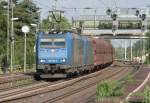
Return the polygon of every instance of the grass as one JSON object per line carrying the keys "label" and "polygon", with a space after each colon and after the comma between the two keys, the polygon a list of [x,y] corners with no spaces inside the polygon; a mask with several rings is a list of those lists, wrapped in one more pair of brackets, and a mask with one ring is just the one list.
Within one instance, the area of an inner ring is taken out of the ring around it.
{"label": "grass", "polygon": [[120,96],[123,94],[123,89],[120,83],[116,81],[104,81],[100,82],[97,86],[97,92],[96,90],[97,97],[96,98],[98,102],[101,101],[103,101],[105,97],[109,97]]}
{"label": "grass", "polygon": [[150,63],[150,57],[147,57],[145,63],[143,63],[149,65]]}
{"label": "grass", "polygon": [[142,103],[150,103],[150,87],[148,86],[147,85],[143,92],[135,94],[135,95],[140,96],[144,99],[143,100]]}
{"label": "grass", "polygon": [[17,81],[13,84],[17,86],[18,85],[20,85],[31,84],[32,82],[32,80],[30,79],[26,79],[28,80],[23,80]]}
{"label": "grass", "polygon": [[[19,73],[24,72],[24,69],[22,68],[18,68],[20,69],[13,69],[12,73]],[[27,72],[31,72],[35,71],[35,69],[31,69],[27,68],[26,71]],[[1,76],[3,73],[0,67],[0,72]],[[7,72],[8,74],[11,73],[9,69]]]}
{"label": "grass", "polygon": [[97,86],[97,92],[96,90],[97,97],[96,98],[98,102],[103,101],[105,97],[106,98],[111,97],[115,97],[123,95],[123,93],[124,85],[128,82],[133,82],[133,78],[134,76],[132,70],[127,76],[122,79],[118,81],[104,81],[100,82]]}

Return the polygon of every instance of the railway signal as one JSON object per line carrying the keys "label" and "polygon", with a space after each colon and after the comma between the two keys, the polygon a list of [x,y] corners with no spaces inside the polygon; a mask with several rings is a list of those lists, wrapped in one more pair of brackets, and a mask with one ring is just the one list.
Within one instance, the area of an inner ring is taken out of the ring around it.
{"label": "railway signal", "polygon": [[114,21],[116,21],[117,18],[117,14],[112,14],[111,17],[113,20]]}
{"label": "railway signal", "polygon": [[139,16],[140,12],[141,11],[137,10],[136,11],[135,15],[138,16]]}
{"label": "railway signal", "polygon": [[112,13],[111,9],[107,9],[106,13],[107,15],[111,15],[111,11]]}
{"label": "railway signal", "polygon": [[118,28],[118,25],[117,14],[112,14],[111,17],[113,21],[112,24],[112,30],[114,37],[116,34],[115,33]]}
{"label": "railway signal", "polygon": [[118,28],[118,23],[117,16],[119,16],[115,13],[114,12],[113,14],[111,9],[107,9],[106,12],[106,14],[110,16],[112,19],[112,31],[114,36],[117,34],[115,33]]}
{"label": "railway signal", "polygon": [[147,23],[146,18],[146,14],[142,14],[141,17],[142,27],[141,25],[141,30],[143,33],[146,29],[147,24],[146,21]]}
{"label": "railway signal", "polygon": [[147,27],[147,23],[146,19],[147,17],[145,16],[148,16],[144,13],[140,13],[140,11],[138,10],[136,10],[135,15],[141,19],[141,31],[144,35],[144,33]]}

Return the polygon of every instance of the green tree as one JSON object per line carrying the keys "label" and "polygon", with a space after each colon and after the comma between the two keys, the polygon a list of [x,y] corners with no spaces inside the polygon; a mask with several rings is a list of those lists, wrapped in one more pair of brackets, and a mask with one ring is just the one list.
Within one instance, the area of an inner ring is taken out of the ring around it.
{"label": "green tree", "polygon": [[[147,32],[146,35],[147,38],[144,40],[145,48],[145,52],[147,57],[146,58],[146,63],[150,63],[150,32]],[[143,41],[141,40],[137,41],[133,46],[133,52],[134,56],[133,54],[134,58],[136,56],[141,56],[142,54],[142,49],[143,43],[142,45]]]}
{"label": "green tree", "polygon": [[143,55],[142,54],[141,50],[142,52],[142,40],[138,40],[133,46],[133,56],[135,57]]}
{"label": "green tree", "polygon": [[[21,65],[23,64],[24,42],[24,35],[21,31],[21,27],[24,25],[28,25],[29,26],[34,23],[35,24],[36,24],[40,21],[39,18],[40,18],[39,15],[38,10],[40,9],[30,0],[13,0],[14,5],[14,13],[13,17],[16,18],[14,17],[20,18],[16,21],[14,21],[14,26],[15,44],[15,55],[14,64],[17,65]],[[0,2],[0,56],[4,55],[6,52],[6,48],[7,30],[7,15],[4,14],[7,13],[4,7],[6,4],[7,6],[7,2],[4,3],[4,1],[2,2]],[[27,34],[27,65],[28,63],[30,67],[34,62],[35,64],[35,55],[33,51],[34,50],[35,40],[35,33],[36,29],[31,27],[29,28],[31,29],[30,33]],[[11,17],[11,12],[10,14],[10,19]],[[11,4],[10,7],[11,9]]]}
{"label": "green tree", "polygon": [[[46,31],[48,30],[55,29],[63,31],[66,30],[70,30],[71,29],[71,25],[66,17],[63,16],[63,18],[62,16],[60,22],[56,22],[56,20],[52,17],[54,16],[48,16],[47,18],[42,21],[42,29]],[[55,16],[58,18],[58,15]]]}
{"label": "green tree", "polygon": [[7,27],[7,22],[6,18],[7,18],[6,12],[6,8],[4,7],[8,4],[4,1],[1,1],[0,4],[0,62],[3,55],[5,55],[6,51],[6,40],[7,30],[6,25]]}
{"label": "green tree", "polygon": [[[20,19],[14,22],[15,32],[15,39],[16,43],[15,48],[16,52],[15,50],[15,64],[21,64],[22,66],[23,62],[23,54],[24,50],[23,52],[24,44],[24,35],[21,31],[21,29],[23,25],[27,25],[30,26],[32,24],[38,24],[39,20],[40,22],[39,17],[40,19],[38,12],[39,8],[37,7],[36,6],[34,3],[29,0],[22,0],[24,1],[17,3],[16,1],[15,4],[16,6],[14,8],[14,17],[18,17]],[[34,59],[35,57],[34,50],[36,30],[35,28],[30,27],[30,31],[31,30],[27,35],[27,64],[28,64],[30,68],[32,64],[35,63]]]}

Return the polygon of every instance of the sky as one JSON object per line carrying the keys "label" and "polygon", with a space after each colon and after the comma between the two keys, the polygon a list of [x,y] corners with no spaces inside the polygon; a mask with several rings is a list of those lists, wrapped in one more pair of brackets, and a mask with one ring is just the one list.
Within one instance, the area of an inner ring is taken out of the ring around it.
{"label": "sky", "polygon": [[[70,18],[75,15],[85,15],[90,13],[91,14],[95,14],[94,10],[96,9],[96,13],[97,15],[100,14],[102,15],[105,14],[106,10],[109,8],[114,8],[118,7],[125,8],[142,8],[147,6],[150,5],[150,0],[57,0],[56,6],[58,10],[59,9],[60,9],[65,11],[64,15],[65,15]],[[42,18],[46,18],[48,14],[48,11],[52,10],[52,8],[55,4],[55,0],[33,0],[41,9]],[[86,7],[94,8],[90,10],[81,9],[84,8],[88,8]],[[79,9],[74,9],[72,8],[77,8]]]}
{"label": "sky", "polygon": [[[47,17],[49,13],[48,11],[52,10],[52,7],[56,4],[57,9],[61,10],[60,9],[65,11],[64,14],[69,20],[73,15],[73,17],[79,15],[95,15],[93,14],[100,15],[106,15],[106,10],[109,8],[147,8],[145,7],[150,6],[150,0],[57,0],[57,4],[55,1],[56,0],[33,0],[41,9],[40,8],[41,13],[41,17],[42,19]],[[115,41],[114,39],[113,44],[121,44],[117,42],[122,42],[120,41]],[[94,8],[90,10],[86,10],[82,8],[88,8],[86,7],[90,8]],[[120,45],[113,45],[117,47],[118,47],[122,46],[122,48],[124,44]],[[129,40],[126,40],[128,44],[127,44],[129,47]],[[134,39],[133,42],[136,42]],[[96,8],[96,13],[95,11]],[[76,8],[78,9],[75,9]]]}

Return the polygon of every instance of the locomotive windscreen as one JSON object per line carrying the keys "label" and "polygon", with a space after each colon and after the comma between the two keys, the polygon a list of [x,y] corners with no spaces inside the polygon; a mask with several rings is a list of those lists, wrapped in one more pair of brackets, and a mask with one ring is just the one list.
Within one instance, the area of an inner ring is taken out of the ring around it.
{"label": "locomotive windscreen", "polygon": [[47,48],[47,47],[50,48],[65,48],[66,44],[65,42],[65,38],[42,38],[40,41],[40,47]]}

